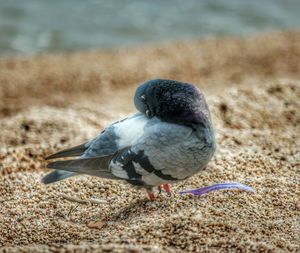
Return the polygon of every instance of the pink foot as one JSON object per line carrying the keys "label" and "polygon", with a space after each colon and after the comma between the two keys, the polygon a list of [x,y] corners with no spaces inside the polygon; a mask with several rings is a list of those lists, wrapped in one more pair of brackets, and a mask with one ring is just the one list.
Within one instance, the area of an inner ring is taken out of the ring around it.
{"label": "pink foot", "polygon": [[165,191],[166,191],[169,196],[171,196],[171,192],[170,185],[168,184],[164,184],[162,185]]}
{"label": "pink foot", "polygon": [[154,201],[156,198],[155,194],[152,192],[148,192],[148,196],[151,201]]}

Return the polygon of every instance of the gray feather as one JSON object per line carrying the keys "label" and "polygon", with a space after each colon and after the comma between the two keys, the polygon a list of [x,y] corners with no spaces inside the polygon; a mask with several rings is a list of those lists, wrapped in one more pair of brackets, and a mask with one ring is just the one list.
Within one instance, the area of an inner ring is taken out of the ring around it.
{"label": "gray feather", "polygon": [[45,158],[47,160],[58,158],[79,156],[83,158],[95,157],[99,157],[111,155],[118,151],[119,148],[124,148],[118,146],[117,142],[121,137],[115,134],[115,126],[120,125],[127,120],[131,120],[142,116],[142,114],[138,113],[129,118],[126,118],[114,123],[101,132],[102,133],[92,140],[86,143],[67,149],[60,151]]}
{"label": "gray feather", "polygon": [[110,172],[109,168],[109,164],[112,158],[112,156],[106,156],[102,157],[84,158],[79,159],[53,162],[48,164],[48,168],[67,171],[72,172],[74,172],[78,174],[87,174],[89,175],[102,177],[112,179],[118,179]]}
{"label": "gray feather", "polygon": [[65,171],[60,171],[56,170],[48,174],[44,177],[43,176],[42,181],[44,184],[48,184],[56,182],[67,178],[76,175],[76,173]]}
{"label": "gray feather", "polygon": [[79,145],[71,148],[60,151],[45,158],[47,160],[53,159],[56,158],[69,157],[80,156],[86,151],[87,147],[86,148],[86,143]]}
{"label": "gray feather", "polygon": [[118,138],[115,133],[114,128],[114,126],[109,126],[111,127],[106,128],[101,134],[86,144],[87,150],[82,154],[82,158],[97,157],[99,157],[111,155],[118,151],[118,147],[116,142]]}

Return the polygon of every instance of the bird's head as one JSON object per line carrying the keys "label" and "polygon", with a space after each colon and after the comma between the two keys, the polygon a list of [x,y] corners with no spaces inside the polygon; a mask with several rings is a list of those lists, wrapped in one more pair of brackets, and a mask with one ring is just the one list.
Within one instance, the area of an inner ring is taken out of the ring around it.
{"label": "bird's head", "polygon": [[210,114],[204,97],[201,91],[193,85],[172,80],[156,79],[145,82],[139,86],[135,94],[134,101],[136,108],[150,118],[155,116],[165,121],[183,124],[192,125],[204,123],[207,121],[210,122]]}

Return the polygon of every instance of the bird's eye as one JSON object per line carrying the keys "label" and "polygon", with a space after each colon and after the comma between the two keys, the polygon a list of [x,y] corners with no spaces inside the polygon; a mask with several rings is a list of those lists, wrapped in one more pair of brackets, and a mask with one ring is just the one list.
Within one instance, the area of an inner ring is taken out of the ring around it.
{"label": "bird's eye", "polygon": [[142,97],[140,97],[142,101],[146,101],[146,97],[144,93],[143,95],[140,96]]}

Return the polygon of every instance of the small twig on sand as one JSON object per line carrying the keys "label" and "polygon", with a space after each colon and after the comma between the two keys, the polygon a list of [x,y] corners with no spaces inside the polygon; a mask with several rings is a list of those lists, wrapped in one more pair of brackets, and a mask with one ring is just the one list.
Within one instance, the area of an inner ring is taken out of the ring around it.
{"label": "small twig on sand", "polygon": [[68,212],[67,216],[70,216],[72,212],[76,210],[80,204],[81,203],[77,203],[77,205],[73,207],[71,207],[69,212]]}
{"label": "small twig on sand", "polygon": [[[64,194],[60,194],[61,197],[71,202],[74,202],[79,203],[75,206],[70,208],[70,209],[67,216],[70,216],[72,212],[76,210],[80,204],[101,204],[106,203],[106,201],[97,199],[86,199],[86,200],[70,196]],[[97,221],[92,221],[87,223],[87,225],[89,228],[100,229],[106,225],[108,220],[106,214],[105,215],[105,219]]]}
{"label": "small twig on sand", "polygon": [[61,197],[67,200],[72,202],[76,202],[82,204],[101,204],[106,203],[106,201],[97,199],[85,199],[87,200],[77,198],[75,197],[69,196],[64,194],[60,194]]}

